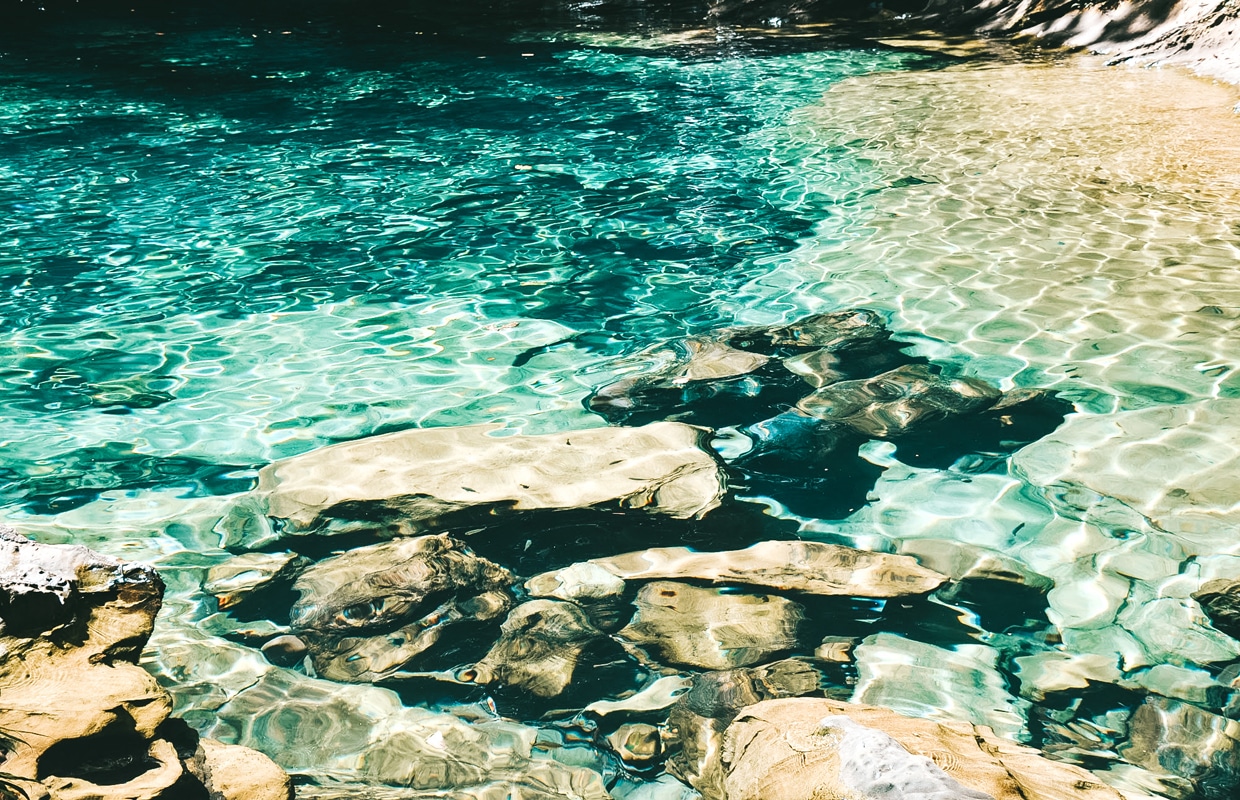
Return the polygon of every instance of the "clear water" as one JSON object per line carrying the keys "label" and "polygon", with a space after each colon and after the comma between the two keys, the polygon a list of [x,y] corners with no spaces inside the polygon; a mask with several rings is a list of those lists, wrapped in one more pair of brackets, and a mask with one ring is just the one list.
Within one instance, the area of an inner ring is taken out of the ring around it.
{"label": "clear water", "polygon": [[[1110,71],[1088,61],[950,60],[907,50],[733,31],[606,30],[585,16],[527,30],[405,17],[272,24],[243,17],[11,31],[0,54],[0,514],[24,532],[157,563],[171,593],[148,663],[174,687],[180,712],[208,732],[267,750],[293,770],[385,781],[374,744],[424,721],[370,687],[333,690],[269,667],[253,650],[220,638],[200,589],[204,568],[225,558],[212,527],[230,494],[250,487],[257,466],[325,444],[391,429],[498,421],[527,432],[604,424],[582,401],[618,375],[617,357],[678,335],[862,305],[882,312],[911,353],[1003,386],[1056,387],[1079,411],[1060,431],[989,471],[908,467],[881,445],[865,456],[885,469],[866,506],[843,520],[802,519],[766,499],[767,513],[813,537],[895,552],[942,540],[1007,555],[1054,584],[1048,596],[940,598],[908,609],[855,609],[843,635],[868,637],[855,672],[839,680],[861,699],[916,713],[981,722],[1152,796],[1194,797],[1182,779],[1125,750],[1125,717],[1149,690],[1216,714],[1231,713],[1237,644],[1207,627],[1188,595],[1209,578],[1235,573],[1236,489],[1240,290],[1240,125],[1230,113],[1234,92],[1172,73]],[[1105,690],[1077,692],[1069,709],[1020,694],[1037,661],[1100,657],[1117,674]],[[544,729],[556,760],[604,770],[618,796],[639,786],[589,747],[569,746]],[[528,731],[493,719],[485,724],[519,740]]]}

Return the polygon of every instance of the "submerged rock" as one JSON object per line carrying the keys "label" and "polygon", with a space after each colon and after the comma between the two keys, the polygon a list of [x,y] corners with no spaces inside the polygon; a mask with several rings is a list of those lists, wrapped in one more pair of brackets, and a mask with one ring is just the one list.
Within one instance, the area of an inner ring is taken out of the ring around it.
{"label": "submerged rock", "polygon": [[282,589],[287,589],[300,571],[310,564],[310,560],[291,552],[286,551],[278,553],[248,553],[232,557],[225,562],[209,569],[203,589],[216,597],[219,608],[223,611],[258,602]]}
{"label": "submerged rock", "polygon": [[660,662],[682,666],[717,670],[759,663],[796,646],[798,626],[804,618],[804,608],[797,603],[778,596],[741,593],[735,591],[703,588],[671,581],[654,581],[640,588],[635,603],[637,611],[628,625],[616,634],[620,640],[647,650]]}
{"label": "submerged rock", "polygon": [[732,345],[747,349],[758,347],[785,347],[823,349],[831,353],[854,349],[868,349],[887,341],[891,335],[880,315],[868,309],[857,309],[811,315],[786,325],[772,326],[750,326],[725,329],[722,337]]}
{"label": "submerged rock", "polygon": [[1002,395],[999,390],[981,381],[965,378],[948,379],[935,374],[926,365],[905,365],[870,379],[842,382],[823,387],[799,402],[796,407],[803,413],[843,425],[868,438],[888,439],[900,437],[918,429],[952,418],[982,411],[994,405]]}
{"label": "submerged rock", "polygon": [[1179,405],[1161,405],[1113,414],[1074,417],[1051,435],[1023,449],[1012,460],[1018,474],[1042,489],[1051,503],[1072,518],[1094,520],[1111,527],[1140,530],[1149,525],[1185,538],[1195,550],[1212,549],[1219,538],[1231,536],[1240,521],[1240,483],[1232,477],[1240,472],[1240,445],[1231,434],[1240,411],[1240,401],[1229,397]]}
{"label": "submerged rock", "polygon": [[514,608],[501,627],[499,639],[483,659],[461,674],[461,679],[483,685],[498,684],[506,688],[523,690],[544,698],[557,696],[568,686],[583,650],[605,635],[593,625],[580,607],[570,602],[541,599],[535,599]]}
{"label": "submerged rock", "polygon": [[723,797],[724,774],[717,756],[722,746],[724,730],[742,708],[767,700],[813,694],[819,690],[822,675],[808,663],[795,659],[788,659],[757,667],[703,673],[694,677],[690,688],[671,709],[666,726],[665,747],[672,754],[667,763],[668,771],[690,784],[707,796]]}
{"label": "submerged rock", "polygon": [[[57,800],[124,800],[172,797],[176,792],[213,791],[219,800],[286,800],[292,796],[287,775],[264,755],[244,748],[229,749],[227,758],[183,759],[177,747],[184,740],[170,720],[172,698],[137,661],[152,632],[165,584],[150,567],[111,559],[79,546],[37,544],[0,525],[0,723],[0,773],[27,797]],[[249,764],[249,782],[237,782],[230,763],[242,758]],[[222,744],[189,737],[201,753],[221,754]]]}
{"label": "submerged rock", "polygon": [[1121,795],[1078,767],[1051,761],[1032,750],[994,736],[985,728],[959,723],[943,723],[905,717],[885,709],[812,698],[767,700],[743,709],[725,730],[720,748],[711,756],[721,783],[695,785],[707,800],[810,800],[817,797],[869,797],[896,800],[966,798],[998,800],[1122,800]]}
{"label": "submerged rock", "polygon": [[880,633],[865,638],[854,651],[858,675],[852,698],[854,702],[888,707],[896,711],[941,720],[958,720],[991,727],[998,734],[1011,738],[1027,737],[1025,718],[1030,704],[1009,694],[1005,678],[997,670],[998,651],[988,646],[973,644],[957,645],[949,649],[888,633]]}
{"label": "submerged rock", "polygon": [[1203,798],[1217,799],[1232,798],[1240,779],[1240,723],[1177,701],[1151,695],[1133,713],[1129,721],[1128,740],[1118,747],[1119,754],[1127,761],[1155,772],[1168,773],[1192,780]]}
{"label": "submerged rock", "polygon": [[290,624],[307,647],[317,672],[324,677],[346,681],[376,681],[405,668],[409,662],[435,644],[446,629],[457,624],[494,620],[508,610],[512,602],[508,589],[513,577],[506,569],[473,555],[460,542],[444,534],[400,539],[360,548],[324,560],[306,569],[292,587],[301,596],[291,609]]}
{"label": "submerged rock", "polygon": [[355,530],[391,535],[417,533],[458,512],[535,511],[589,508],[634,509],[680,519],[700,517],[718,505],[724,492],[724,475],[717,459],[702,446],[705,430],[665,421],[636,428],[608,427],[541,435],[499,435],[501,426],[486,425],[408,430],[325,447],[260,469],[257,490],[239,502],[220,523],[226,547],[257,547],[289,534],[326,533]]}
{"label": "submerged rock", "polygon": [[1199,603],[1215,628],[1235,638],[1240,638],[1240,580],[1216,579],[1206,583],[1191,597]]}
{"label": "submerged rock", "polygon": [[684,547],[654,548],[590,561],[531,577],[525,587],[534,596],[550,596],[566,599],[595,599],[623,593],[625,581],[671,580],[696,580],[753,586],[823,595],[884,598],[930,593],[948,579],[944,575],[922,566],[912,557],[865,551],[838,545],[808,541],[763,541],[741,551],[700,552]]}
{"label": "submerged rock", "polygon": [[649,409],[663,407],[674,409],[704,391],[715,394],[726,390],[718,385],[703,391],[702,382],[724,381],[750,374],[771,361],[769,356],[737,349],[722,342],[702,337],[690,337],[672,341],[635,355],[664,363],[660,367],[621,379],[598,390],[589,400],[590,408],[604,414],[613,413],[623,415],[635,408]]}

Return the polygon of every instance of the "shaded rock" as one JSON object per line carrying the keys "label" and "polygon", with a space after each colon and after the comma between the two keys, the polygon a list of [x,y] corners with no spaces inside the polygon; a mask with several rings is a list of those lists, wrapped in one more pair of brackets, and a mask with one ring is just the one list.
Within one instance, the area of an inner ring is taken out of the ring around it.
{"label": "shaded rock", "polygon": [[259,603],[279,590],[288,588],[296,577],[310,562],[307,558],[287,551],[278,553],[248,553],[232,557],[224,563],[211,567],[208,571],[204,589],[216,597],[220,610],[231,610],[248,603]]}
{"label": "shaded rock", "polygon": [[1129,722],[1128,740],[1117,748],[1120,755],[1127,761],[1150,770],[1180,776],[1192,781],[1204,798],[1231,798],[1240,782],[1240,723],[1205,711],[1185,703],[1156,696],[1149,696],[1134,712]]}
{"label": "shaded rock", "polygon": [[974,413],[991,407],[1003,395],[999,390],[981,381],[965,378],[947,379],[935,374],[926,365],[905,365],[870,379],[842,382],[821,388],[799,402],[796,408],[803,413],[844,425],[866,437],[884,439],[897,438],[915,430],[950,418]]}
{"label": "shaded rock", "polygon": [[231,509],[220,524],[226,546],[256,547],[287,534],[357,530],[403,534],[416,533],[456,512],[522,511],[595,507],[632,509],[684,519],[701,516],[717,506],[724,492],[723,473],[715,457],[702,447],[704,430],[677,423],[655,423],[638,428],[597,428],[542,435],[496,435],[502,427],[489,425],[407,430],[326,447],[267,466],[260,471],[257,489]]}
{"label": "shaded rock", "polygon": [[884,598],[928,593],[942,584],[947,577],[921,566],[911,557],[864,551],[838,545],[807,541],[766,541],[742,550],[703,553],[684,547],[654,548],[591,561],[528,579],[526,588],[534,596],[551,596],[567,599],[595,599],[623,591],[623,583],[613,581],[678,580],[696,580],[756,586],[822,595]]}
{"label": "shaded rock", "polygon": [[961,723],[941,723],[905,717],[885,709],[811,698],[767,700],[742,710],[724,732],[721,749],[713,756],[723,780],[719,786],[696,786],[708,800],[808,800],[822,796],[893,798],[990,798],[994,800],[1121,800],[1121,794],[1102,784],[1084,769],[1048,760],[1033,750],[994,736],[987,729]]}
{"label": "shaded rock", "polygon": [[997,650],[983,645],[958,645],[949,649],[887,633],[868,636],[854,652],[858,675],[852,702],[885,706],[898,712],[944,720],[959,720],[990,727],[1003,736],[1014,738],[1027,736],[1026,719],[1029,703],[1012,696],[1007,690],[1007,682],[996,667]]}
{"label": "shaded rock", "polygon": [[891,336],[881,316],[867,309],[858,309],[812,315],[782,326],[751,326],[725,329],[724,338],[730,344],[738,348],[773,347],[817,348],[832,352],[871,348],[888,340]]}
{"label": "shaded rock", "polygon": [[1201,606],[1215,628],[1235,638],[1240,638],[1240,580],[1216,579],[1206,583],[1196,592],[1191,595]]}
{"label": "shaded rock", "polygon": [[586,647],[603,637],[603,633],[594,626],[580,607],[570,602],[536,599],[514,607],[501,627],[499,639],[482,660],[460,674],[462,679],[480,684],[498,684],[505,688],[525,690],[540,697],[558,696],[570,683],[579,658]]}
{"label": "shaded rock", "polygon": [[291,626],[308,648],[317,672],[324,677],[346,681],[374,681],[392,675],[436,643],[447,628],[463,623],[488,621],[501,616],[512,604],[508,590],[513,578],[506,569],[473,555],[458,541],[443,534],[400,539],[355,549],[319,562],[306,569],[293,585],[300,598],[290,611]]}
{"label": "shaded rock", "polygon": [[641,587],[635,601],[637,611],[629,624],[615,635],[622,641],[648,650],[662,663],[706,669],[725,669],[759,663],[796,646],[798,626],[804,618],[804,610],[799,604],[778,596],[742,593],[721,589],[709,589],[671,581],[656,581]]}
{"label": "shaded rock", "polygon": [[611,749],[627,766],[640,769],[649,766],[658,759],[662,752],[662,747],[659,729],[653,725],[645,723],[625,723],[607,736],[607,742]]}
{"label": "shaded rock", "polygon": [[292,666],[303,661],[308,652],[308,648],[305,642],[299,637],[286,634],[274,638],[262,645],[261,651],[271,663],[280,666]]}
{"label": "shaded rock", "polygon": [[267,757],[249,748],[224,744],[213,739],[199,739],[197,751],[185,765],[207,790],[210,800],[291,800],[293,793],[288,775]]}

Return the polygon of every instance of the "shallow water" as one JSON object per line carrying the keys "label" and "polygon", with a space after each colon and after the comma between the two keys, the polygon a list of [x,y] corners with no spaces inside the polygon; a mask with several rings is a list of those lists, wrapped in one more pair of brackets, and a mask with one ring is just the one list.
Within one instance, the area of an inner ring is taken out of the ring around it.
{"label": "shallow water", "polygon": [[[857,511],[826,520],[793,512],[776,494],[756,496],[739,541],[791,533],[878,550],[930,555],[952,542],[1007,556],[1052,587],[1047,595],[979,588],[908,604],[811,607],[816,633],[865,639],[830,691],[918,715],[975,721],[1091,769],[1137,796],[1216,797],[1238,776],[1226,770],[1193,789],[1175,769],[1127,746],[1126,720],[1148,692],[1231,716],[1240,644],[1210,628],[1189,595],[1209,578],[1236,574],[1240,398],[1240,128],[1233,91],[1171,72],[1111,70],[1090,59],[945,58],[908,50],[732,31],[601,31],[595,26],[510,31],[398,19],[394,30],[236,23],[158,28],[126,23],[88,37],[6,42],[0,69],[0,315],[1,516],[24,532],[156,563],[171,589],[147,663],[171,684],[181,714],[212,735],[265,749],[292,770],[349,780],[395,781],[392,763],[471,728],[423,710],[449,707],[522,752],[536,743],[558,763],[597,769],[617,796],[651,790],[554,719],[537,729],[494,717],[495,711],[532,724],[548,709],[417,685],[396,696],[370,687],[335,687],[271,665],[233,637],[201,589],[205,569],[227,557],[214,524],[263,463],[335,442],[399,428],[497,422],[526,433],[605,425],[584,400],[635,366],[621,357],[676,336],[860,306],[881,312],[909,355],[1006,388],[1056,388],[1077,410],[1059,430],[1008,459],[963,458],[945,469],[904,463],[891,444],[866,444],[861,455],[882,472]],[[1050,701],[1030,693],[1038,674],[1071,657],[1091,663],[1096,684]],[[591,518],[561,522],[582,546],[546,556],[569,563],[610,533]],[[583,688],[580,705],[634,687],[627,672]],[[492,741],[495,774],[526,768]],[[694,543],[725,543],[727,522],[703,526]],[[668,532],[656,527],[633,538],[655,544]]]}

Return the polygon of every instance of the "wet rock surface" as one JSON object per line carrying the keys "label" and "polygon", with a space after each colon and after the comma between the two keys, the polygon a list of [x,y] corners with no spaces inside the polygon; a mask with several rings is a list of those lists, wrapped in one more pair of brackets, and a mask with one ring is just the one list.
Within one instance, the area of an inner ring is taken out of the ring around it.
{"label": "wet rock surface", "polygon": [[408,535],[444,524],[445,518],[506,511],[521,512],[598,507],[632,509],[679,518],[699,517],[718,505],[725,488],[717,460],[701,446],[704,431],[679,423],[657,423],[639,428],[598,428],[536,436],[498,435],[499,426],[487,425],[409,430],[334,445],[270,465],[260,471],[257,490],[243,500],[221,524],[226,544],[254,549],[282,536],[311,532],[365,532]]}
{"label": "wet rock surface", "polygon": [[1050,800],[1054,798],[1122,799],[1121,795],[1079,768],[1048,760],[1033,750],[996,737],[985,728],[905,717],[885,709],[812,698],[767,700],[741,710],[725,730],[721,749],[716,754],[723,786],[702,788],[703,797],[736,800],[777,800],[829,795],[907,798],[992,798],[996,800]]}
{"label": "wet rock surface", "polygon": [[[793,538],[798,526],[763,512],[770,500],[796,510],[806,497],[844,507],[886,466],[865,448],[880,445],[912,463],[988,463],[1058,424],[1067,404],[1046,393],[1001,390],[907,357],[873,312],[849,310],[769,327],[730,328],[677,341],[640,355],[649,367],[598,391],[589,405],[621,426],[539,436],[499,435],[494,426],[410,431],[324,448],[261,469],[257,489],[233,501],[215,530],[233,551],[196,578],[216,604],[196,643],[170,643],[161,661],[202,677],[183,691],[211,713],[191,720],[202,732],[262,748],[306,783],[307,796],[331,797],[374,787],[374,796],[529,797],[766,797],[767,777],[746,785],[719,756],[739,715],[754,704],[808,695],[879,703],[916,715],[989,726],[1009,737],[1027,738],[1028,699],[1007,693],[992,650],[971,643],[980,632],[966,612],[1000,591],[1017,590],[1034,609],[1045,607],[1050,580],[992,548],[924,539],[908,542],[903,555]],[[905,767],[922,764],[883,736],[840,722],[833,730]],[[923,784],[962,793],[951,777],[923,769]],[[1048,625],[1037,610],[1017,613],[1017,625]],[[1073,682],[1049,680],[1042,689],[1088,690]],[[786,790],[807,785],[789,768]]]}
{"label": "wet rock surface", "polygon": [[151,635],[165,585],[151,567],[114,560],[82,547],[38,544],[0,525],[0,697],[0,731],[4,731],[0,773],[27,798],[119,800],[207,796],[215,800],[286,800],[292,796],[288,776],[264,754],[203,739],[171,719],[172,698],[138,663],[139,653]]}
{"label": "wet rock surface", "polygon": [[508,588],[513,578],[507,570],[468,552],[459,541],[443,535],[398,539],[349,551],[314,564],[301,573],[292,587],[299,597],[290,610],[291,629],[305,642],[318,674],[336,680],[377,681],[404,667],[432,647],[449,628],[487,621],[502,616],[513,603]]}

